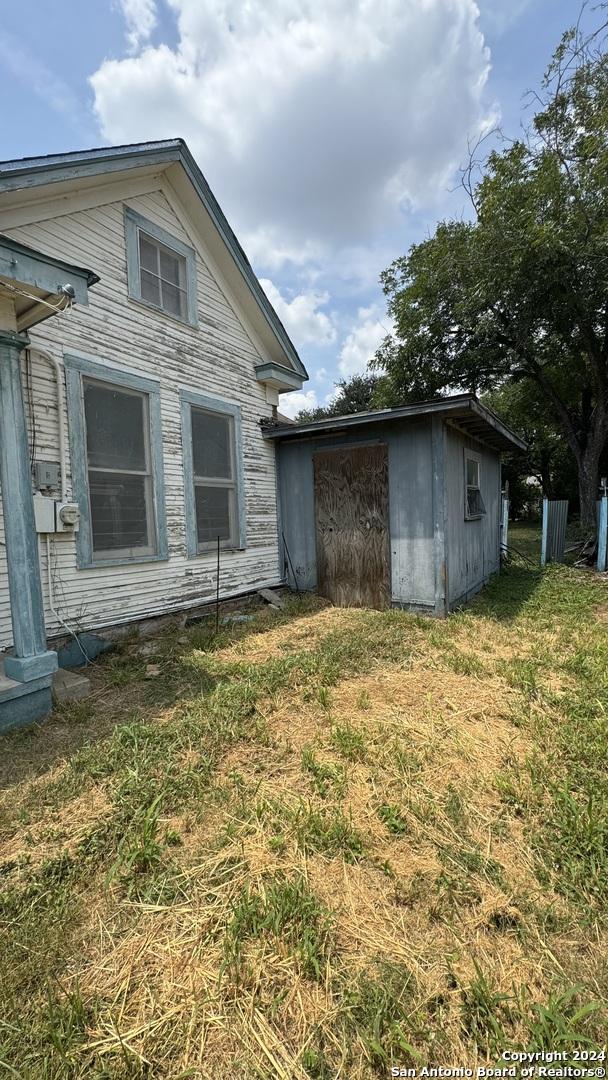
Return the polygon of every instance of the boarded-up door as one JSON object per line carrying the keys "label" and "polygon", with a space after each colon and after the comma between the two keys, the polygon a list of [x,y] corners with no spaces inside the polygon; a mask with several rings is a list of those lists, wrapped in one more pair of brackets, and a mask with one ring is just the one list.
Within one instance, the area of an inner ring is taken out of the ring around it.
{"label": "boarded-up door", "polygon": [[338,606],[353,606],[384,608],[390,604],[390,573],[388,495],[388,461],[386,444],[318,452],[314,456],[317,568],[318,591]]}

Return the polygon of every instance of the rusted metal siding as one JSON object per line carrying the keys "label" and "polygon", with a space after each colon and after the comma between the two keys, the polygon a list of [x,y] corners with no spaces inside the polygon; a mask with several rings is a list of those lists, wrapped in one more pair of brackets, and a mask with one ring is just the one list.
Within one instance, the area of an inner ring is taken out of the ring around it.
{"label": "rusted metal siding", "polygon": [[[90,293],[90,306],[47,321],[30,334],[32,345],[42,347],[62,362],[64,352],[77,354],[160,381],[169,558],[166,562],[77,570],[74,537],[62,535],[52,540],[52,571],[56,601],[63,619],[76,627],[92,629],[203,602],[214,594],[215,562],[213,554],[188,558],[185,545],[184,492],[179,389],[198,391],[240,405],[242,417],[247,536],[247,549],[222,553],[222,592],[223,596],[280,581],[276,497],[275,448],[261,437],[259,419],[272,413],[263,388],[255,379],[254,366],[265,361],[238,313],[238,298],[230,297],[208,262],[185,211],[176,212],[175,197],[159,185],[159,190],[122,199],[113,191],[113,202],[6,230],[20,241],[80,265],[91,265],[102,281]],[[128,299],[123,209],[124,203],[197,250],[198,329]],[[33,355],[30,377],[23,382],[31,428],[35,430],[35,455],[38,460],[59,461],[56,395],[51,367]],[[3,555],[0,547],[0,648],[12,643]],[[48,610],[47,571],[43,557],[43,583],[47,605],[47,632],[51,635],[61,629]]]}

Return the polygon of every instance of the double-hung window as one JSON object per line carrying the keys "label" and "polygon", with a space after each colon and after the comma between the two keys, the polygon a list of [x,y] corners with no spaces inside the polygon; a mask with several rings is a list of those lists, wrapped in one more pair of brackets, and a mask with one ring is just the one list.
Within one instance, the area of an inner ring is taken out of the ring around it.
{"label": "double-hung window", "polygon": [[465,518],[470,520],[482,517],[486,512],[481,492],[481,456],[473,451],[465,450],[464,460],[465,470]]}
{"label": "double-hung window", "polygon": [[115,556],[156,555],[156,534],[149,438],[148,394],[100,382],[94,379],[83,378],[83,389],[89,497],[93,553],[97,556]]}
{"label": "double-hung window", "polygon": [[130,297],[175,318],[195,326],[197,322],[196,271],[196,258],[194,249],[173,236],[166,230],[145,218],[129,207],[124,207],[128,287]]}
{"label": "double-hung window", "polygon": [[219,542],[222,548],[244,548],[244,525],[240,410],[238,406],[197,395],[184,392],[182,396],[182,413],[186,494],[186,515],[188,550],[191,555],[213,550]]}
{"label": "double-hung window", "polygon": [[166,558],[166,541],[162,476],[162,442],[160,436],[160,391],[155,381],[107,368],[103,365],[77,357],[66,357],[67,381],[74,488],[81,510],[81,522],[78,537],[79,566],[89,566],[116,562]]}

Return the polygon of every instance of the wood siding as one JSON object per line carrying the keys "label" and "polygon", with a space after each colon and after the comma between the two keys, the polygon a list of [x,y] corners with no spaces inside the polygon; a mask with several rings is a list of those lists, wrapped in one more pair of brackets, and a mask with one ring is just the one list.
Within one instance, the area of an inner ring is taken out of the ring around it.
{"label": "wood siding", "polygon": [[[446,495],[447,505],[446,528],[447,565],[450,604],[465,601],[481,588],[491,574],[499,570],[500,560],[501,466],[498,452],[448,426],[446,430]],[[480,470],[481,491],[486,513],[478,519],[465,520],[465,474],[464,457],[465,449],[472,450],[481,455]]]}
{"label": "wood siding", "polygon": [[370,607],[380,609],[390,606],[389,522],[388,517],[388,456],[386,444],[317,452],[314,456],[316,544],[319,592],[338,606]]}
{"label": "wood siding", "polygon": [[[58,257],[95,270],[102,280],[89,293],[89,306],[48,320],[29,334],[32,342],[62,361],[63,354],[77,354],[160,381],[165,488],[169,550],[168,561],[77,570],[74,537],[67,535],[54,536],[51,545],[54,594],[61,618],[74,628],[93,629],[200,603],[213,596],[215,585],[215,557],[211,554],[187,558],[184,518],[184,488],[179,389],[204,393],[241,406],[242,416],[247,549],[222,553],[221,583],[224,596],[280,581],[276,497],[275,448],[262,438],[258,420],[271,414],[263,386],[255,380],[254,366],[266,361],[239,316],[237,306],[209,266],[192,223],[160,180],[158,190],[124,198],[102,205],[48,218],[42,206],[39,222],[6,229],[15,239]],[[128,298],[123,208],[125,204],[197,250],[198,328],[191,327]],[[58,461],[58,421],[54,377],[51,367],[33,353],[30,372],[24,367],[24,394],[34,455],[37,460]],[[0,545],[0,648],[12,644],[4,550]],[[64,632],[49,611],[46,555],[41,545],[42,573],[48,635]]]}
{"label": "wood siding", "polygon": [[351,447],[360,444],[384,443],[388,446],[391,594],[392,603],[432,610],[435,600],[434,539],[432,488],[432,443],[430,418],[425,420],[376,425],[372,438],[368,429],[343,433],[338,436],[283,442],[279,448],[279,483],[282,526],[300,589],[315,589],[317,585],[313,460],[315,452],[338,446]]}

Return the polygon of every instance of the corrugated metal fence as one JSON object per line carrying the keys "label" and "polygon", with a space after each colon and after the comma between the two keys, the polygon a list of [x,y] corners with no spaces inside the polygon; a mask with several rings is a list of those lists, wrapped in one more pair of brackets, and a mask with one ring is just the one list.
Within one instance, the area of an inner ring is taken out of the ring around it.
{"label": "corrugated metal fence", "polygon": [[564,561],[564,557],[568,511],[568,500],[550,500],[544,497],[543,503],[541,564]]}

